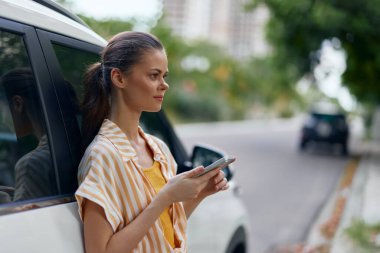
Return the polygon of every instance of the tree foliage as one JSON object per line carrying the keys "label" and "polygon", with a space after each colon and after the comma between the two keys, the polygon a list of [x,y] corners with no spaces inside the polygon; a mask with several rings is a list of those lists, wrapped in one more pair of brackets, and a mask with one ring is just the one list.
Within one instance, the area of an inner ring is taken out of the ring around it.
{"label": "tree foliage", "polygon": [[[282,75],[290,73],[287,68],[282,71],[272,71],[274,62],[269,59],[254,59],[242,62],[228,55],[225,50],[207,41],[189,41],[175,35],[165,23],[163,17],[151,28],[150,32],[158,37],[164,45],[168,56],[169,68],[169,75],[167,79],[170,89],[165,98],[165,110],[177,120],[182,121],[206,121],[240,119],[245,118],[249,110],[253,107],[264,109],[274,106],[279,111],[288,111],[288,105],[295,95],[293,87]],[[139,20],[97,19],[80,14],[78,15],[96,32],[108,39],[117,33],[128,30],[132,30],[138,27]],[[202,59],[207,62],[207,67],[203,69],[197,68],[186,68],[183,63],[186,58],[195,59]],[[59,0],[65,5],[70,4],[71,0]]]}
{"label": "tree foliage", "polygon": [[264,3],[271,10],[271,18],[267,28],[267,36],[273,47],[273,56],[278,70],[283,71],[286,66],[298,78],[311,70],[312,63],[319,60],[316,53],[324,39],[338,38],[347,54],[347,68],[343,77],[344,83],[361,102],[380,103],[380,97],[380,24],[380,0],[333,0],[286,0],[251,0],[249,8],[254,8],[257,4]]}

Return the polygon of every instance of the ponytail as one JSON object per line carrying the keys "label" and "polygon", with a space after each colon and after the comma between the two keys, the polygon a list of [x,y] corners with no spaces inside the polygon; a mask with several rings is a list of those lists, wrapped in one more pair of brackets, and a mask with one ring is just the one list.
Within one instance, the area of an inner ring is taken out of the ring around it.
{"label": "ponytail", "polygon": [[110,110],[109,97],[109,89],[106,88],[106,82],[104,81],[103,74],[102,64],[98,62],[90,66],[85,74],[84,78],[85,94],[81,108],[82,108],[83,122],[82,120],[83,152],[92,141],[98,132],[104,120],[108,115]]}

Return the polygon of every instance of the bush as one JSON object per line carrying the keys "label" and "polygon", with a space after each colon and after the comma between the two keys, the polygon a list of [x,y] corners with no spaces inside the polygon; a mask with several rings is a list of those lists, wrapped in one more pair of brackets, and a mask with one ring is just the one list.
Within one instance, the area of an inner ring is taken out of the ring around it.
{"label": "bush", "polygon": [[361,220],[354,220],[350,226],[345,231],[349,238],[360,248],[365,252],[371,253],[376,252],[380,252],[380,223],[370,225]]}
{"label": "bush", "polygon": [[210,94],[205,94],[189,93],[182,90],[179,90],[172,94],[171,100],[170,109],[175,115],[178,120],[186,122],[203,121],[213,121],[228,120],[230,117],[231,111],[226,103],[221,96],[210,96]]}

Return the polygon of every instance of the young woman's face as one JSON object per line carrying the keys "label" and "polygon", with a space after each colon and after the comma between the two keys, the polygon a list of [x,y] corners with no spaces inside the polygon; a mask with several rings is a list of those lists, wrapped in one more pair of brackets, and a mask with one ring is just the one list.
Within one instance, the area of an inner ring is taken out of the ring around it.
{"label": "young woman's face", "polygon": [[131,71],[126,77],[127,84],[125,88],[124,97],[125,101],[123,102],[129,107],[137,111],[141,111],[156,112],[160,110],[162,105],[165,93],[169,87],[165,80],[168,73],[168,63],[166,53],[162,50],[150,50],[145,53],[139,63],[134,66]]}

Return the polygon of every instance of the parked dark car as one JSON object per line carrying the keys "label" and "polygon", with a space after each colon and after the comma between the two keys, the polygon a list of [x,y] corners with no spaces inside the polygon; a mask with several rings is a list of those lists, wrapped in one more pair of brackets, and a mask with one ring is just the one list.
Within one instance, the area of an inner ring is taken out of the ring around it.
{"label": "parked dark car", "polygon": [[300,150],[305,150],[310,143],[325,143],[333,145],[340,144],[341,148],[341,153],[345,156],[348,152],[349,129],[345,114],[340,112],[330,113],[314,111],[311,111],[308,116],[302,127],[301,136],[299,146]]}

